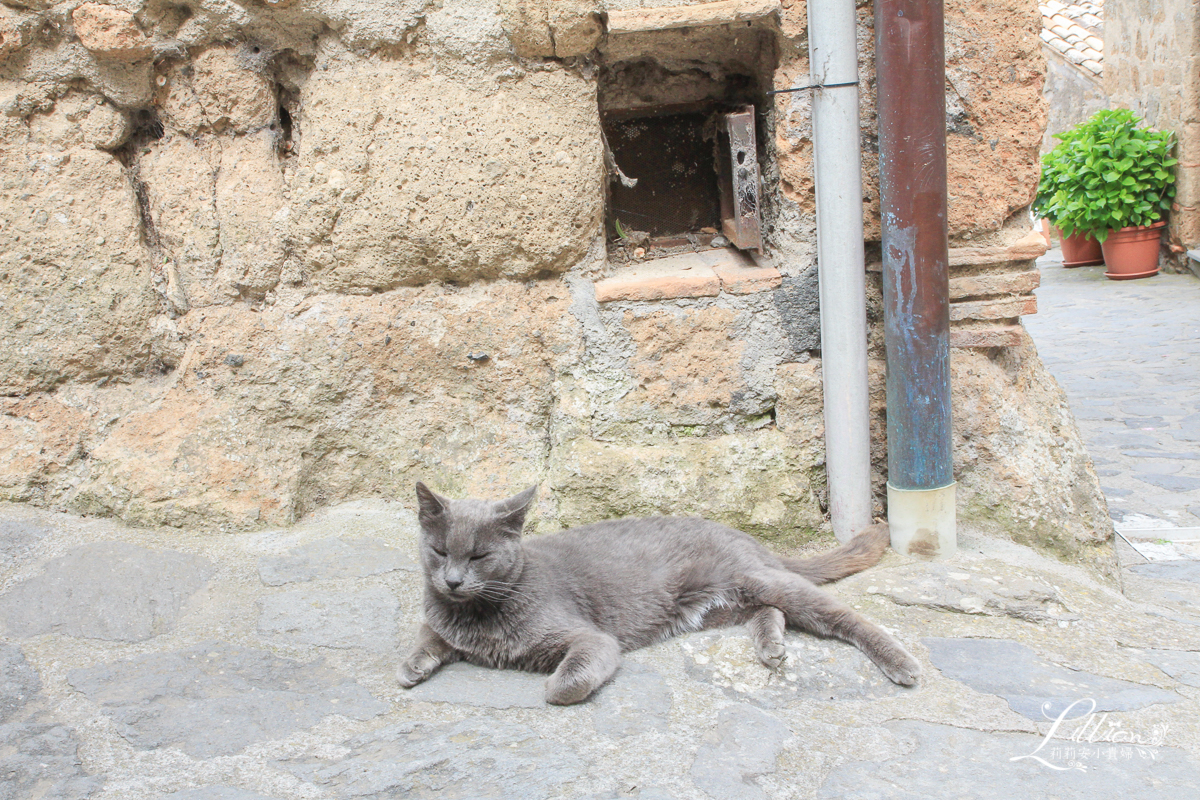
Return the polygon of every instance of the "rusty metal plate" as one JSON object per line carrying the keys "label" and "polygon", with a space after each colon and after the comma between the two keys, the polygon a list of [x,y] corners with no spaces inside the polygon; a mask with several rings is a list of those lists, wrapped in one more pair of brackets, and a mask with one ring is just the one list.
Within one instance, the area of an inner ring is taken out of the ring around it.
{"label": "rusty metal plate", "polygon": [[747,106],[736,112],[722,115],[721,146],[727,145],[728,158],[717,158],[720,174],[722,231],[737,248],[762,250],[760,203],[760,184],[756,145],[755,114],[753,106]]}

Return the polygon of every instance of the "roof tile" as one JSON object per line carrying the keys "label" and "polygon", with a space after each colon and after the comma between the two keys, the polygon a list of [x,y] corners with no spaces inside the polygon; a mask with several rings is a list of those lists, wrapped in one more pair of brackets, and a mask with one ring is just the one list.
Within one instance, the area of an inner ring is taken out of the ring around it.
{"label": "roof tile", "polygon": [[1088,72],[1098,75],[1103,74],[1103,3],[1084,0],[1077,2],[1064,2],[1060,0],[1044,0],[1038,5],[1043,18],[1042,41]]}

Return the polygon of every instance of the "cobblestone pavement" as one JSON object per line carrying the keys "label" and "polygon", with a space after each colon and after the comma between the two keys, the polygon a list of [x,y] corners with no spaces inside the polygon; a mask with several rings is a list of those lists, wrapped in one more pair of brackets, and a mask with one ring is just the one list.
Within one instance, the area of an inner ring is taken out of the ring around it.
{"label": "cobblestone pavement", "polygon": [[893,686],[859,651],[840,643],[789,632],[787,660],[777,673],[758,664],[743,628],[692,634],[629,654],[616,677],[588,703],[564,708],[544,705],[542,676],[453,665],[412,691],[400,690],[393,676],[421,618],[415,518],[400,502],[360,501],[325,510],[292,528],[247,534],[137,529],[14,505],[0,505],[0,799],[331,800],[345,798],[548,798],[712,800],[778,798],[1200,798],[1200,572],[1143,576],[1144,595],[1132,598],[1085,572],[1007,542],[962,532],[960,551],[947,562],[920,562],[889,552],[879,566],[834,585],[832,591],[896,633],[924,665],[922,682],[911,690]]}
{"label": "cobblestone pavement", "polygon": [[1137,584],[1137,574],[1166,574],[1200,568],[1183,562],[1200,561],[1200,280],[1191,275],[1159,275],[1151,278],[1117,282],[1104,278],[1104,267],[1062,268],[1060,251],[1054,250],[1038,261],[1042,274],[1038,314],[1024,320],[1045,364],[1065,390],[1093,461],[1119,535],[1117,551],[1129,584]]}

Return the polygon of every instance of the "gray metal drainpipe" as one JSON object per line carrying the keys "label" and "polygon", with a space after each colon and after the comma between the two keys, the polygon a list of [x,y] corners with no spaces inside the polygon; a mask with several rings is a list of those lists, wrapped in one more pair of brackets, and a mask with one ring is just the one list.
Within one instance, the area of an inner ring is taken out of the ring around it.
{"label": "gray metal drainpipe", "polygon": [[872,522],[869,396],[862,197],[857,44],[857,19],[854,0],[809,0],[810,83],[824,87],[813,94],[814,164],[817,206],[818,256],[827,477],[831,522],[838,541],[846,542]]}
{"label": "gray metal drainpipe", "polygon": [[878,102],[885,328],[887,357],[888,511],[893,547],[901,552],[932,558],[952,554],[956,548],[955,483],[953,478],[950,381],[947,195],[944,88],[945,82],[943,0],[875,0],[877,98]]}

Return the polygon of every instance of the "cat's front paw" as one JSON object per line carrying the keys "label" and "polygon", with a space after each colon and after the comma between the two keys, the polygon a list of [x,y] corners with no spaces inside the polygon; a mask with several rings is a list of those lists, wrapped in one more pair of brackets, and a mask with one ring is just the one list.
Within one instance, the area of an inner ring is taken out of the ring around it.
{"label": "cat's front paw", "polygon": [[570,705],[582,702],[588,698],[595,688],[579,681],[569,682],[557,680],[558,676],[552,676],[546,682],[546,702],[555,705]]}
{"label": "cat's front paw", "polygon": [[424,663],[429,658],[419,655],[411,658],[400,666],[397,672],[397,679],[402,688],[411,688],[424,681],[432,674],[433,670],[427,668],[423,669]]}

